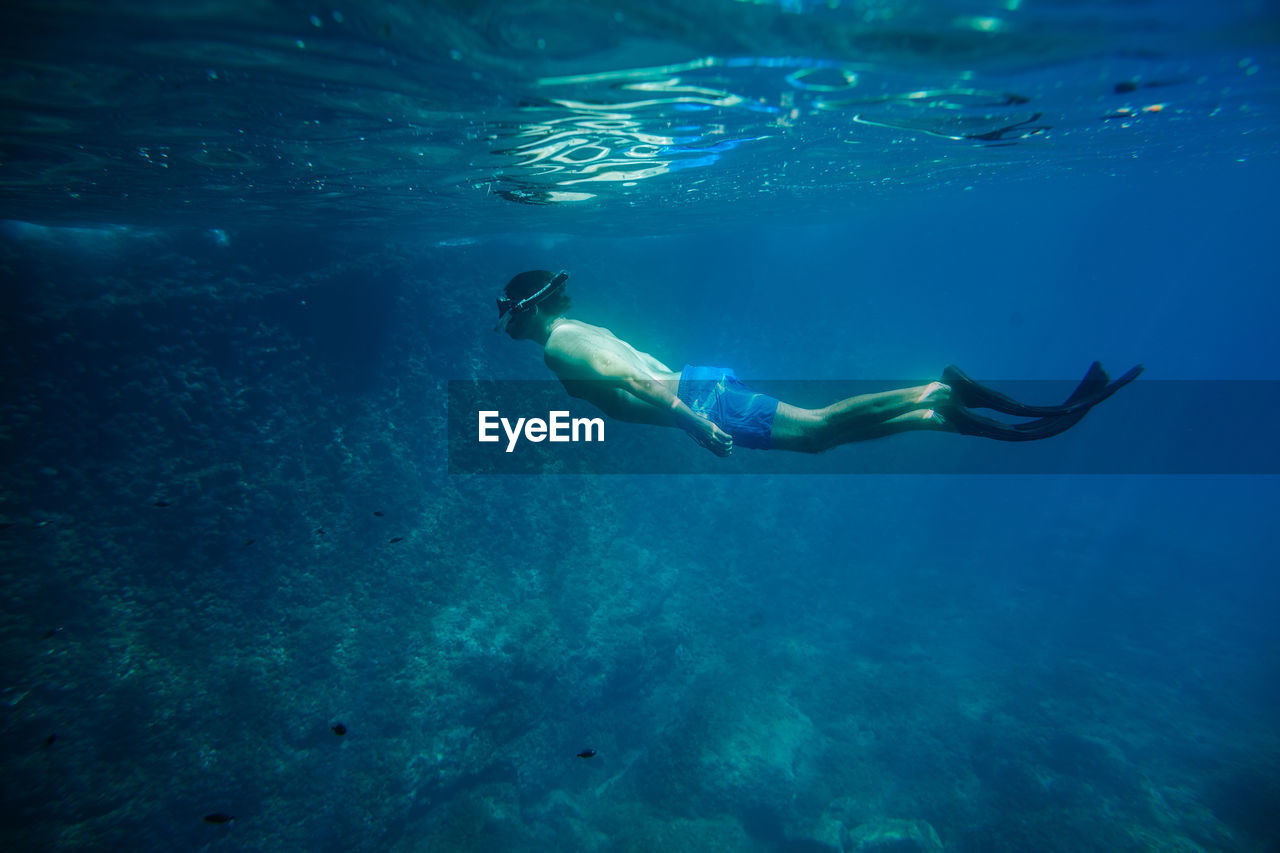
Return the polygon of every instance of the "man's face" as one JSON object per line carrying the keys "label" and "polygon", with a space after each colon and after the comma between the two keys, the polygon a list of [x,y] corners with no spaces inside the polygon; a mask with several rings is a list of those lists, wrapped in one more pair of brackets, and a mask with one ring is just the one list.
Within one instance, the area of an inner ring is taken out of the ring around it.
{"label": "man's face", "polygon": [[538,313],[536,308],[513,315],[504,332],[513,340],[528,339],[532,337],[531,332],[533,321]]}

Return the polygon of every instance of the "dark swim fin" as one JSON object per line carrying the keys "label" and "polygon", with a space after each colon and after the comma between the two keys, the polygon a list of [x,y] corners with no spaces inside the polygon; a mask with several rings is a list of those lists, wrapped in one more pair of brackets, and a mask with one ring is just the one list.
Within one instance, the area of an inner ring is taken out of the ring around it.
{"label": "dark swim fin", "polygon": [[1135,379],[1143,371],[1141,366],[1135,367],[1114,382],[1110,382],[1108,375],[1096,361],[1090,368],[1084,379],[1062,407],[1056,407],[1061,413],[1018,424],[1009,424],[971,412],[962,405],[951,405],[940,412],[961,434],[974,435],[1005,441],[1023,441],[1038,440],[1058,435],[1078,423],[1092,408]]}
{"label": "dark swim fin", "polygon": [[987,408],[1003,413],[1023,417],[1047,417],[1070,414],[1097,404],[1137,378],[1144,369],[1141,365],[1134,367],[1115,382],[1098,387],[1096,383],[1098,374],[1106,375],[1099,362],[1094,362],[1076,390],[1061,406],[1036,406],[1024,404],[1010,397],[973,380],[952,364],[943,371],[942,381],[951,387],[954,400],[969,408]]}
{"label": "dark swim fin", "polygon": [[997,440],[1013,442],[1038,440],[1051,437],[1065,431],[1083,419],[1088,409],[1069,414],[1043,418],[1030,423],[1011,425],[972,412],[962,406],[942,411],[943,418],[961,434],[978,436]]}
{"label": "dark swim fin", "polygon": [[[1010,424],[972,412],[961,402],[953,400],[953,404],[940,410],[941,415],[961,434],[972,435],[1005,441],[1024,441],[1037,440],[1059,434],[1079,422],[1087,412],[1088,408],[1072,409],[1059,414],[1024,423]],[[1090,368],[1084,379],[1064,405],[1064,409],[1101,394],[1107,386],[1110,377],[1096,361]]]}

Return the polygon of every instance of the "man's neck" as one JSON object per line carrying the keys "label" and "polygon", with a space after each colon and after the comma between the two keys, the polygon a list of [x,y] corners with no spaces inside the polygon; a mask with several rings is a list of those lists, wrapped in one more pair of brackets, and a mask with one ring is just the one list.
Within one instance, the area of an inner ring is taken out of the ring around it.
{"label": "man's neck", "polygon": [[533,339],[545,348],[552,332],[567,319],[563,317],[555,317],[542,325]]}

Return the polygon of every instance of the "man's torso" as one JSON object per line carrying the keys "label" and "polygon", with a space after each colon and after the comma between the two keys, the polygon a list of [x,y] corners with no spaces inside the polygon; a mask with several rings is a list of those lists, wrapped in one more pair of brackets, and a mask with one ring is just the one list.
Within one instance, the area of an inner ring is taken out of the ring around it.
{"label": "man's torso", "polygon": [[604,354],[619,362],[637,377],[646,377],[662,382],[674,394],[678,389],[680,374],[646,353],[642,352],[607,329],[566,318],[556,325],[548,339],[544,355],[545,364],[558,376],[570,395],[592,402],[611,416],[628,421],[647,423],[662,423],[667,413],[659,411],[612,383],[603,381],[586,366],[592,354]]}

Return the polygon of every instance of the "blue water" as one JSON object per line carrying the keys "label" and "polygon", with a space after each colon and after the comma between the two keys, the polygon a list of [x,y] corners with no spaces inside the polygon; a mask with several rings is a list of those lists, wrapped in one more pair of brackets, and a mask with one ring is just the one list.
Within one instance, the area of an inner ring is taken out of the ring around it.
{"label": "blue water", "polygon": [[[1150,412],[1107,402],[1059,444],[1083,470],[1143,429],[1156,449],[1178,447],[1184,380],[1276,380],[1279,20],[1268,3],[708,2],[693,4],[9,4],[0,16],[0,277],[0,727],[0,843],[8,850],[890,851],[1273,850],[1280,846],[1280,595],[1272,531],[1278,482],[1265,474],[1105,474],[811,475],[813,460],[754,476],[742,449],[713,473],[589,476],[451,475],[445,446],[448,381],[550,379],[536,346],[493,334],[494,299],[510,276],[529,267],[571,270],[572,315],[607,327],[669,364],[726,364],[757,380],[930,380],[949,362],[982,379],[1074,381],[1095,358],[1115,373],[1143,362]],[[1274,430],[1274,399],[1196,422],[1225,447]],[[629,432],[664,470],[708,471],[706,453],[674,430]],[[855,455],[981,439],[918,433],[830,451],[833,468]]]}

